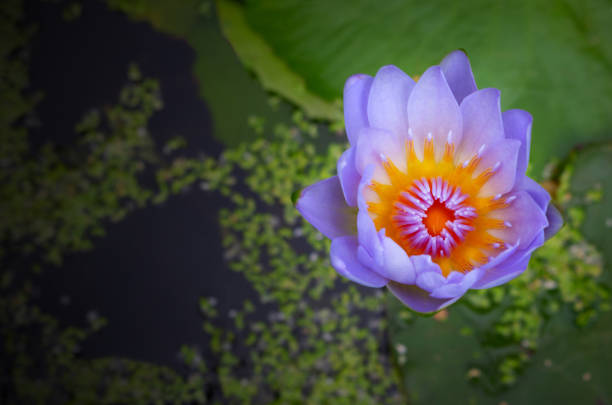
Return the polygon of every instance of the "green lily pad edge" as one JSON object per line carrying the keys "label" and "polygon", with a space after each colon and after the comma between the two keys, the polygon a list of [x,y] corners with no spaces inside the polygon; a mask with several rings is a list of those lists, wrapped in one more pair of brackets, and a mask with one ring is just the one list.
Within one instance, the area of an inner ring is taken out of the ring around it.
{"label": "green lily pad edge", "polygon": [[329,121],[333,123],[343,122],[343,117],[340,100],[330,102],[308,91],[304,79],[292,71],[274,52],[262,37],[252,30],[248,24],[242,7],[233,1],[225,0],[216,0],[216,6],[221,30],[232,46],[238,57],[244,65],[256,75],[263,88],[282,97],[299,108],[309,117],[316,120]]}

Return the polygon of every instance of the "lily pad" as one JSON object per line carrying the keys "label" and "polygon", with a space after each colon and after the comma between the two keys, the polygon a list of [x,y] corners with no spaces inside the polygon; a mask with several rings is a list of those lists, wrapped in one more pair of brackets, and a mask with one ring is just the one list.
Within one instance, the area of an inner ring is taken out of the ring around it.
{"label": "lily pad", "polygon": [[479,344],[473,333],[461,333],[462,328],[468,328],[471,324],[465,319],[470,313],[461,306],[456,306],[446,313],[452,314],[445,320],[440,320],[440,317],[422,317],[412,314],[394,297],[388,294],[388,308],[390,316],[390,336],[404,396],[413,404],[440,404],[473,403],[482,397],[481,392],[470,387],[466,377],[466,364],[479,353]]}
{"label": "lily pad", "polygon": [[587,239],[601,250],[606,262],[608,280],[612,280],[612,252],[610,248],[612,242],[612,143],[603,143],[590,146],[575,152],[570,160],[571,174],[567,190],[561,191],[565,193],[559,197],[568,209],[574,207],[580,207],[583,211],[583,221],[581,229]]}
{"label": "lily pad", "polygon": [[[290,70],[305,80],[307,90],[331,101],[340,97],[345,78],[356,73],[374,74],[384,64],[395,64],[412,75],[419,75],[429,66],[437,63],[449,52],[458,48],[465,49],[470,57],[479,87],[496,87],[502,90],[502,109],[521,108],[530,111],[534,117],[532,152],[533,173],[539,173],[552,156],[563,156],[577,143],[604,138],[604,130],[612,125],[612,41],[611,8],[606,0],[578,1],[523,0],[517,3],[494,3],[484,0],[471,0],[453,3],[394,0],[375,2],[367,0],[345,0],[337,1],[262,0],[237,3],[233,7],[243,7],[247,22],[255,35],[265,40],[273,52],[259,56],[281,58]],[[244,48],[252,39],[228,35],[236,49]],[[258,62],[261,78],[270,75],[263,71],[272,64],[262,60]],[[242,57],[247,66],[253,62]]]}
{"label": "lily pad", "polygon": [[612,400],[612,388],[609,383],[612,379],[612,370],[609,365],[612,360],[612,351],[606,350],[612,343],[612,313],[608,312],[586,330],[573,327],[563,316],[557,317],[550,322],[541,341],[541,348],[531,360],[532,366],[526,370],[517,387],[504,395],[499,396],[509,404],[542,404],[546,403],[569,404],[610,404]]}
{"label": "lily pad", "polygon": [[234,47],[235,51],[243,63],[254,72],[265,89],[280,95],[295,104],[300,106],[309,117],[316,119],[323,119],[333,121],[342,121],[342,113],[339,103],[334,104],[308,91],[302,78],[290,70],[282,60],[276,57],[268,45],[257,33],[253,32],[247,23],[242,7],[231,1],[219,0],[217,6],[222,31]]}
{"label": "lily pad", "polygon": [[390,295],[388,305],[391,314],[390,335],[405,396],[409,399],[411,404],[485,404],[498,405],[502,403],[524,405],[550,403],[577,404],[609,404],[612,397],[612,387],[607,383],[612,377],[609,365],[612,360],[612,353],[604,348],[612,345],[612,314],[608,312],[586,330],[573,326],[570,315],[563,313],[556,315],[547,325],[539,343],[539,348],[532,357],[517,383],[506,390],[488,391],[474,382],[480,378],[488,378],[487,374],[497,371],[479,366],[493,358],[505,355],[508,348],[482,347],[478,342],[499,312],[495,311],[485,316],[473,312],[465,305],[461,304],[451,307],[445,320],[441,316],[424,318],[415,316],[412,321],[401,320],[401,314],[406,311],[396,299]]}

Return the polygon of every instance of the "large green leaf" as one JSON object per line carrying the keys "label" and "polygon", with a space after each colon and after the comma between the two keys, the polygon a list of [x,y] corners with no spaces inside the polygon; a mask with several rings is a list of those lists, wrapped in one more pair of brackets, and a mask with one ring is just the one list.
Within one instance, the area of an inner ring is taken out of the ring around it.
{"label": "large green leaf", "polygon": [[551,404],[611,404],[612,390],[608,382],[612,377],[609,365],[612,360],[612,352],[606,349],[612,344],[612,315],[609,311],[593,325],[585,329],[574,327],[567,313],[559,313],[547,323],[539,342],[539,348],[529,360],[526,368],[516,384],[505,390],[488,391],[481,386],[474,383],[471,377],[489,378],[488,373],[495,373],[499,370],[480,366],[507,354],[509,348],[505,347],[483,347],[480,341],[500,312],[496,311],[484,316],[474,312],[465,305],[455,305],[449,309],[448,319],[439,322],[433,318],[417,318],[409,322],[403,321],[397,315],[405,311],[394,297],[389,297],[389,309],[392,314],[391,319],[390,336],[396,352],[400,344],[405,352],[398,367],[406,396],[412,404],[483,404],[498,405],[503,403],[528,405]]}
{"label": "large green leaf", "polygon": [[586,237],[601,250],[606,260],[608,279],[612,280],[612,237],[612,143],[604,143],[590,146],[582,150],[575,151],[570,160],[571,174],[567,190],[563,191],[561,197],[567,207],[581,207],[585,213],[581,229]]}
{"label": "large green leaf", "polygon": [[345,78],[355,73],[374,73],[384,64],[395,64],[412,75],[418,75],[453,49],[464,48],[469,54],[479,87],[496,87],[502,89],[502,108],[525,108],[534,114],[532,162],[535,173],[539,173],[551,156],[562,156],[576,143],[603,137],[601,133],[612,125],[612,52],[612,5],[607,0],[525,0],[511,3],[483,0],[426,2],[413,0],[390,0],[383,2],[367,0],[314,1],[286,0],[255,0],[244,3],[244,11],[250,26],[295,73],[305,79],[308,90],[331,100],[339,98]]}
{"label": "large green leaf", "polygon": [[304,80],[289,69],[281,59],[277,58],[264,40],[251,30],[246,21],[242,7],[231,1],[225,0],[219,0],[217,5],[222,31],[233,45],[235,51],[246,66],[254,71],[262,85],[265,89],[284,96],[287,100],[300,106],[306,114],[313,118],[335,121],[342,121],[342,115],[341,110],[337,104],[333,104],[307,91]]}

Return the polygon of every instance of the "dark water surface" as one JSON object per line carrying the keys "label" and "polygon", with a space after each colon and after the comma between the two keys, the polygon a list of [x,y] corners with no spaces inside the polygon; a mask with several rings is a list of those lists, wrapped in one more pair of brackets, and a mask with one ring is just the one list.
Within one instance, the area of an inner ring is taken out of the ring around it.
{"label": "dark water surface", "polygon": [[[165,204],[137,210],[119,223],[108,224],[106,236],[95,239],[93,251],[67,256],[61,268],[46,268],[40,280],[40,303],[43,309],[59,318],[62,325],[84,325],[87,314],[92,311],[109,319],[109,325],[87,341],[83,349],[84,356],[120,356],[179,367],[177,353],[182,344],[206,345],[206,336],[201,330],[202,320],[198,310],[198,299],[202,296],[217,296],[221,312],[239,306],[246,297],[255,300],[256,294],[243,277],[229,270],[223,262],[217,211],[226,202],[214,194],[193,190],[186,194],[170,198]],[[132,61],[138,64],[144,76],[159,79],[165,108],[150,121],[150,130],[158,147],[177,134],[188,141],[187,155],[218,155],[222,147],[213,139],[210,115],[204,102],[199,98],[197,84],[191,72],[195,54],[186,42],[156,32],[148,24],[133,22],[121,13],[109,11],[102,2],[84,1],[83,13],[76,21],[66,22],[61,18],[61,8],[53,4],[30,3],[27,16],[39,26],[33,43],[30,75],[32,88],[44,92],[45,97],[36,110],[42,125],[31,132],[31,143],[36,147],[49,140],[63,147],[75,142],[74,126],[90,108],[115,104],[120,90],[127,80],[127,67]]]}
{"label": "dark water surface", "polygon": [[187,140],[191,150],[216,155],[222,148],[211,136],[212,124],[209,112],[205,104],[199,97],[197,83],[191,71],[195,58],[195,53],[186,42],[157,32],[147,23],[130,21],[123,13],[108,10],[102,1],[84,1],[82,16],[73,21],[65,21],[62,17],[62,8],[50,2],[32,1],[27,11],[28,16],[39,28],[33,41],[30,62],[31,88],[44,92],[44,98],[36,110],[42,127],[31,131],[30,138],[34,145],[49,141],[59,145],[69,145],[75,141],[74,125],[92,108],[108,106],[116,103],[121,89],[126,83],[128,67],[132,62],[136,63],[145,77],[159,79],[164,103],[164,111],[152,118],[151,125],[154,139],[159,146],[175,135],[183,135]]}

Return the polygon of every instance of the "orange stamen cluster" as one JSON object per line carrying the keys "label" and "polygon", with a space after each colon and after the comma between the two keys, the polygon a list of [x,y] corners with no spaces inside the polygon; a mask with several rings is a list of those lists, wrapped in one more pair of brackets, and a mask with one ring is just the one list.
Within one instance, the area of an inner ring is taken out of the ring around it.
{"label": "orange stamen cluster", "polygon": [[[385,160],[382,164],[389,179],[388,185],[374,180],[369,187],[379,198],[369,198],[368,210],[377,229],[386,229],[386,234],[403,248],[410,255],[429,254],[434,262],[440,266],[445,277],[453,271],[466,272],[487,262],[489,258],[497,255],[505,246],[504,242],[489,232],[495,229],[503,229],[508,225],[489,214],[508,205],[498,196],[480,197],[479,193],[484,184],[494,175],[498,167],[488,168],[477,174],[477,169],[481,160],[480,153],[475,154],[470,160],[462,163],[455,162],[455,145],[447,140],[441,159],[436,160],[433,140],[429,136],[424,142],[422,159],[418,158],[413,139],[406,142],[406,169],[401,171],[391,160]],[[446,197],[442,198],[439,190],[443,185]],[[407,212],[415,212],[408,222]],[[427,190],[435,190],[438,186],[438,190],[427,195]],[[436,240],[424,240],[428,236]],[[456,204],[461,199],[461,205]]]}

